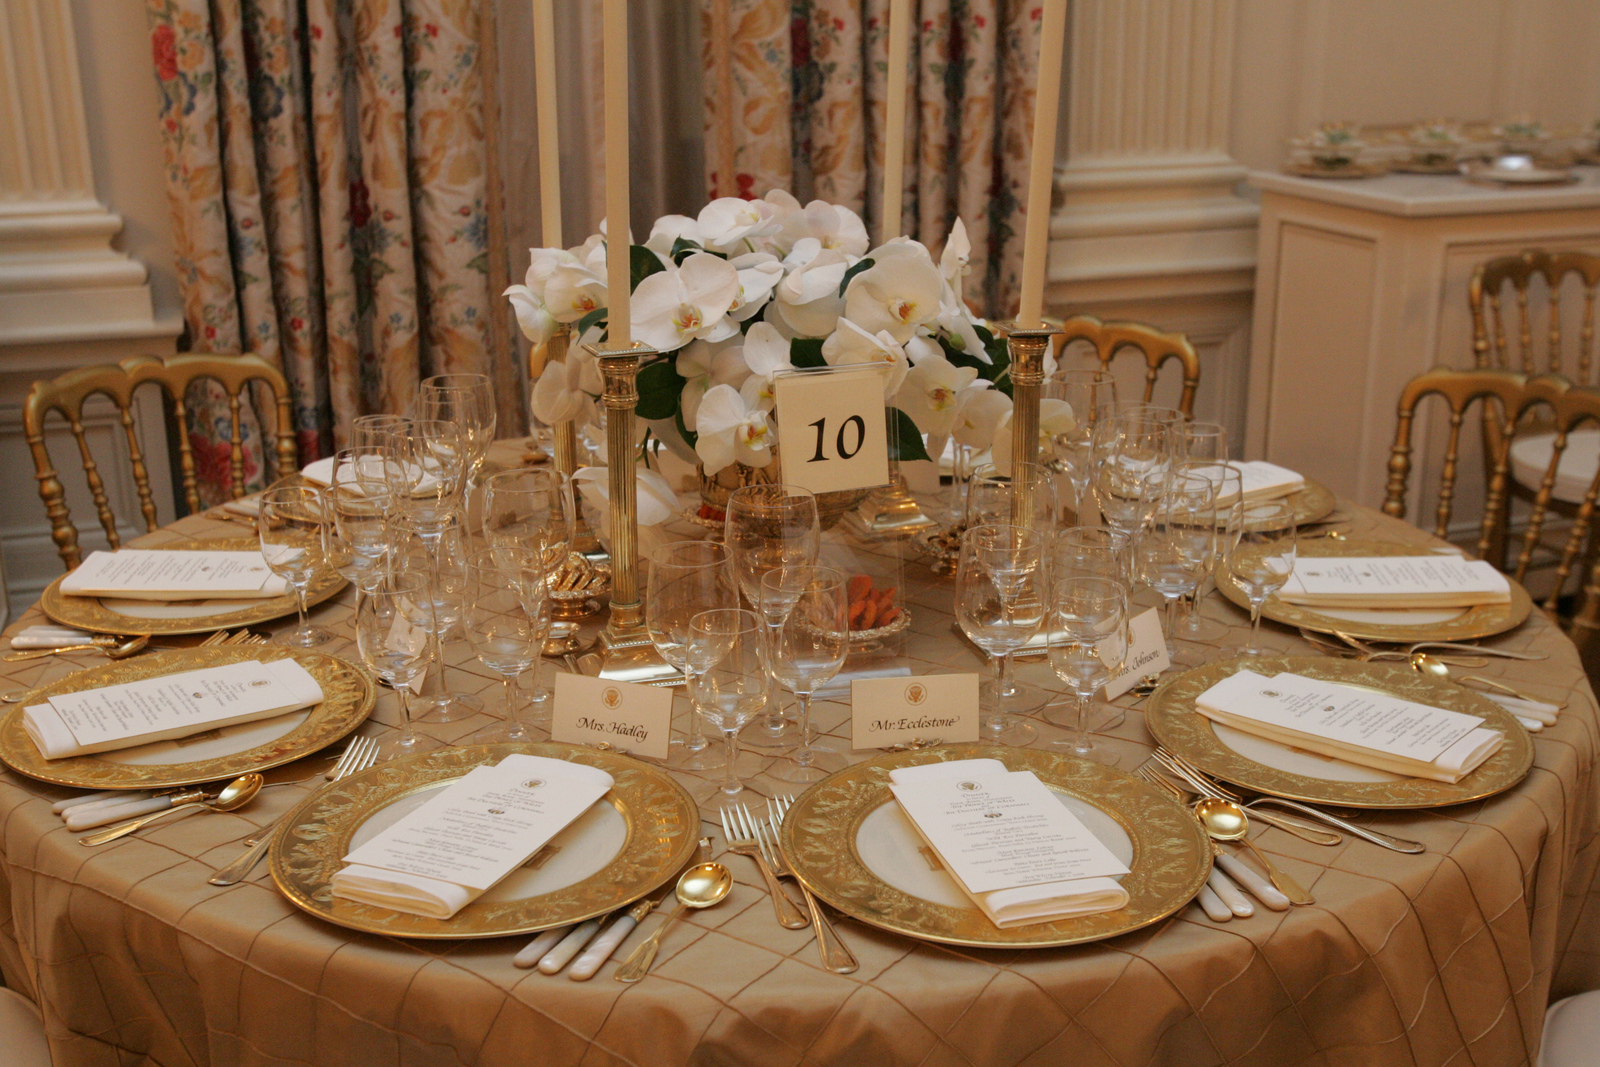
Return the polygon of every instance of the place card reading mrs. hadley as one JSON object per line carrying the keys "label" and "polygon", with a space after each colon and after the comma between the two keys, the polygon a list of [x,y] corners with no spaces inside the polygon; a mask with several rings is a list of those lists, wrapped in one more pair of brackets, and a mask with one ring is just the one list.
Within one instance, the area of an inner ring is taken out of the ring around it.
{"label": "place card reading mrs. hadley", "polygon": [[851,682],[852,727],[852,749],[857,750],[914,744],[945,744],[978,741],[979,733],[978,675],[969,673],[912,677],[863,678]]}
{"label": "place card reading mrs. hadley", "polygon": [[673,693],[671,689],[563,673],[556,676],[551,736],[556,741],[587,745],[606,744],[634,755],[665,759],[669,753]]}

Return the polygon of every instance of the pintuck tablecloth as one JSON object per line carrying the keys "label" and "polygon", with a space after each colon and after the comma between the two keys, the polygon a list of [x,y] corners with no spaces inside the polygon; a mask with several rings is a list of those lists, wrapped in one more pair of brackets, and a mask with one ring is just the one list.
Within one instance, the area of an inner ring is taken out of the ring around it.
{"label": "pintuck tablecloth", "polygon": [[[632,987],[611,981],[612,964],[586,984],[511,967],[524,938],[452,943],[407,942],[349,932],[302,915],[275,892],[263,864],[252,881],[219,889],[205,879],[238,854],[240,837],[295,805],[313,784],[270,790],[240,813],[195,816],[95,850],[82,847],[49,808],[69,791],[0,773],[0,958],[6,982],[40,1001],[58,1067],[128,1065],[554,1065],[1012,1065],[1518,1065],[1532,1062],[1547,999],[1600,985],[1595,699],[1570,642],[1540,614],[1494,644],[1549,653],[1541,662],[1494,661],[1485,672],[1567,706],[1557,725],[1535,735],[1536,764],[1524,783],[1497,798],[1449,809],[1357,816],[1372,826],[1428,844],[1425,855],[1399,855],[1352,838],[1326,849],[1263,827],[1258,842],[1317,898],[1317,905],[1216,925],[1192,905],[1156,926],[1100,944],[1046,951],[972,951],[910,941],[840,918],[836,925],[861,962],[848,977],[822,970],[809,931],[781,930],[750,860],[727,854],[737,885],[723,906],[689,915],[668,938],[652,976]],[[904,655],[914,671],[984,669],[978,654],[952,633],[950,583],[909,562],[903,574],[914,619]],[[5,688],[51,680],[98,656],[0,666]],[[1135,709],[1107,740],[1130,770],[1152,743]],[[354,659],[349,592],[314,613],[343,638],[326,650]],[[1425,534],[1358,508],[1353,534],[1425,543]],[[496,705],[496,678],[454,645],[455,678]],[[238,535],[239,527],[195,517],[152,537]],[[1244,615],[1212,594],[1203,612],[1231,625],[1217,656],[1244,634]],[[395,695],[386,691],[364,732],[384,736],[397,721]],[[837,739],[847,736],[846,707],[821,703],[818,721]],[[1267,623],[1267,642],[1286,653],[1312,651],[1298,636]],[[427,730],[457,740],[487,725],[482,718]],[[1053,684],[1038,662],[1021,667],[1023,679]],[[653,918],[622,947],[621,956],[659,920]],[[273,772],[290,779],[327,766]],[[1042,723],[1040,745],[1062,735]],[[16,626],[43,621],[31,610]]]}

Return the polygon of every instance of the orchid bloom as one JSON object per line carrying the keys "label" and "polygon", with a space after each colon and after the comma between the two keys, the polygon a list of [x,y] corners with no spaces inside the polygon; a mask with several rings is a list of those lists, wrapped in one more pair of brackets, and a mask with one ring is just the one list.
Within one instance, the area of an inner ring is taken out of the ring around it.
{"label": "orchid bloom", "polygon": [[543,423],[550,425],[565,421],[593,421],[594,405],[591,396],[582,389],[583,365],[576,357],[577,353],[569,350],[567,360],[548,362],[532,388],[531,405],[534,416]]}
{"label": "orchid bloom", "polygon": [[758,313],[772,297],[773,291],[784,275],[784,267],[777,257],[768,252],[752,252],[736,257],[728,262],[738,274],[739,290],[728,316],[737,322],[746,321]]}
{"label": "orchid bloom", "polygon": [[996,389],[989,388],[989,383],[980,379],[967,388],[958,399],[957,416],[951,434],[958,444],[981,450],[990,448],[995,440],[997,425],[1002,418],[1008,416],[1012,409],[1012,399]]}
{"label": "orchid bloom", "polygon": [[535,343],[546,343],[554,332],[556,320],[546,303],[546,289],[550,276],[557,266],[563,262],[578,263],[577,256],[562,249],[530,248],[530,262],[523,285],[511,285],[502,294],[509,298],[517,318],[520,329],[528,340]]}
{"label": "orchid bloom", "polygon": [[[1076,418],[1069,404],[1063,400],[1045,398],[1040,401],[1039,424],[1039,453],[1044,456],[1054,455],[1052,440],[1059,435],[1071,432],[1076,425]],[[996,424],[992,449],[992,463],[1001,474],[1010,477],[1013,455],[1012,410],[1008,410]]]}
{"label": "orchid bloom", "polygon": [[909,361],[900,343],[887,331],[870,332],[846,318],[838,320],[837,329],[824,340],[821,353],[826,363],[833,367],[869,364],[880,364],[888,366],[889,372],[886,376],[884,395],[889,398],[898,391],[909,369]]}
{"label": "orchid bloom", "polygon": [[808,262],[792,268],[776,287],[770,315],[767,320],[788,336],[816,337],[824,336],[833,331],[844,309],[844,301],[839,295],[839,288],[850,263],[838,252],[821,248]]}
{"label": "orchid bloom", "polygon": [[941,437],[950,434],[956,423],[960,396],[978,375],[975,369],[955,366],[941,356],[923,360],[912,367],[894,397],[893,405],[909,416],[919,429],[928,435]]}
{"label": "orchid bloom", "polygon": [[948,236],[940,258],[940,271],[954,301],[960,304],[963,300],[963,280],[968,267],[972,247],[963,221],[957,217]]}
{"label": "orchid bloom", "polygon": [[[637,520],[641,527],[656,526],[668,521],[678,514],[679,507],[677,496],[667,479],[657,472],[639,465],[636,470]],[[603,533],[609,535],[609,468],[605,466],[580,467],[572,476],[573,483],[585,502],[599,512]]]}
{"label": "orchid bloom", "polygon": [[695,219],[681,215],[669,214],[657,220],[644,246],[661,256],[666,257],[671,255],[674,244],[680,239],[701,244],[699,225]]}
{"label": "orchid bloom", "polygon": [[741,354],[751,373],[741,387],[741,393],[749,406],[771,411],[775,405],[773,382],[778,374],[795,369],[791,361],[791,342],[769,323],[759,322],[752,325],[746,335]]}
{"label": "orchid bloom", "polygon": [[709,253],[696,253],[687,257],[681,266],[668,268],[644,278],[634,291],[631,301],[634,339],[661,352],[676,351],[694,339],[721,340],[738,333],[738,326],[726,317],[739,291],[738,273],[725,259]]}
{"label": "orchid bloom", "polygon": [[726,197],[713,200],[703,207],[696,220],[702,245],[708,249],[729,254],[756,250],[756,242],[777,232],[780,226],[773,205],[761,200],[747,200],[737,197]]}
{"label": "orchid bloom", "polygon": [[912,338],[917,328],[939,315],[943,279],[926,254],[909,254],[896,250],[850,280],[845,297],[844,317],[872,332],[887,331],[902,345]]}
{"label": "orchid bloom", "polygon": [[557,322],[575,322],[596,309],[607,306],[606,247],[597,234],[575,251],[571,260],[561,260],[551,271],[545,286],[545,305]]}
{"label": "orchid bloom", "polygon": [[776,432],[765,410],[749,405],[737,390],[728,385],[718,385],[708,391],[702,400],[698,411],[696,451],[707,474],[714,474],[735,462],[762,469],[772,462],[772,447],[777,443]]}
{"label": "orchid bloom", "polygon": [[871,243],[861,217],[849,208],[815,199],[802,208],[793,196],[782,190],[772,190],[764,199],[773,209],[777,227],[773,241],[780,254],[784,254],[802,239],[815,239],[821,247],[855,258],[864,254]]}
{"label": "orchid bloom", "polygon": [[724,384],[738,388],[750,374],[742,348],[732,340],[715,344],[698,340],[691,342],[676,355],[675,370],[687,381],[681,393],[680,404],[685,427],[696,426],[697,414],[702,399],[711,388]]}

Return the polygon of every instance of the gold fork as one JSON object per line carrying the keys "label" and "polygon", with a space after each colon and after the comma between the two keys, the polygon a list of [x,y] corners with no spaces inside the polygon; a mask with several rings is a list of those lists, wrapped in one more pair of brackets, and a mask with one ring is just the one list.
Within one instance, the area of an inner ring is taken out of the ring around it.
{"label": "gold fork", "polygon": [[786,929],[803,929],[811,923],[782,888],[767,857],[760,846],[753,819],[747,819],[748,811],[741,806],[729,804],[720,809],[724,834],[731,851],[754,859],[767,885],[777,921]]}

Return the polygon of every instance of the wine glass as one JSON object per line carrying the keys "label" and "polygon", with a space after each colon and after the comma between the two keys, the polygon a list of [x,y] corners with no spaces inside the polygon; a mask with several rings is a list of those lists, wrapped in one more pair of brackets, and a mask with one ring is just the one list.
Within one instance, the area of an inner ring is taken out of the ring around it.
{"label": "wine glass", "polygon": [[391,439],[395,451],[394,462],[387,467],[391,492],[395,495],[396,510],[404,513],[425,539],[437,538],[453,519],[461,501],[461,492],[465,474],[465,444],[459,423],[441,420],[413,419],[396,431]]}
{"label": "wine glass", "polygon": [[1176,648],[1176,609],[1180,598],[1194,590],[1211,565],[1214,545],[1215,484],[1205,475],[1179,469],[1172,471],[1148,529],[1138,537],[1132,549],[1136,575],[1165,599],[1165,628],[1169,641],[1171,663],[1186,667],[1199,663],[1189,650]]}
{"label": "wine glass", "polygon": [[313,647],[332,640],[334,635],[324,628],[311,626],[306,619],[306,592],[315,577],[326,565],[326,511],[322,490],[308,486],[282,486],[266,490],[261,496],[257,524],[261,552],[272,571],[285,580],[295,595],[299,622],[296,630],[277,639],[280,643],[296,647]]}
{"label": "wine glass", "polygon": [[329,565],[357,587],[358,592],[369,585],[384,565],[390,548],[391,535],[385,520],[385,511],[380,500],[375,500],[352,482],[336,482],[323,491],[328,517],[327,557]]}
{"label": "wine glass", "polygon": [[[739,598],[728,569],[728,553],[724,545],[710,541],[681,541],[659,546],[650,554],[645,602],[646,626],[655,649],[669,665],[687,673],[686,657],[691,621],[700,613],[716,609],[737,609]],[[715,765],[697,716],[691,716],[682,758],[673,765],[682,769],[703,770]]]}
{"label": "wine glass", "polygon": [[1049,655],[1052,668],[1076,698],[1075,730],[1070,742],[1055,742],[1069,746],[1072,754],[1116,765],[1116,759],[1089,739],[1087,720],[1092,695],[1118,672],[1126,656],[1128,611],[1126,589],[1121,583],[1102,577],[1074,576],[1056,584],[1053,594]]}
{"label": "wine glass", "polygon": [[1215,422],[1188,420],[1181,420],[1171,425],[1174,441],[1173,451],[1175,459],[1182,461],[1206,461],[1214,464],[1226,462],[1228,458],[1228,435],[1225,426]]}
{"label": "wine glass", "polygon": [[1118,534],[1124,546],[1130,546],[1149,518],[1171,466],[1171,436],[1169,428],[1160,418],[1141,411],[1111,417],[1100,422],[1093,433],[1091,487],[1106,525]]}
{"label": "wine glass", "polygon": [[1053,478],[1045,467],[1037,463],[1013,462],[1010,476],[1001,473],[991,464],[984,464],[975,469],[969,482],[966,518],[968,527],[999,524],[1023,526],[1048,533],[1057,526],[1059,516]]}
{"label": "wine glass", "polygon": [[1006,694],[1011,688],[1011,653],[1028,641],[1044,620],[1046,598],[1043,534],[1036,530],[1006,525],[990,525],[971,528],[963,534],[957,571],[956,592],[956,616],[963,633],[995,660],[995,676],[980,727],[985,741],[1024,746],[1037,736],[1036,728],[1008,713]]}
{"label": "wine glass", "polygon": [[1213,535],[1212,564],[1193,592],[1184,598],[1175,631],[1183,637],[1195,641],[1215,642],[1226,634],[1228,628],[1216,620],[1202,617],[1198,609],[1200,601],[1214,582],[1216,565],[1226,560],[1229,547],[1237,537],[1239,515],[1243,504],[1242,473],[1236,465],[1227,462],[1211,463],[1191,460],[1178,468],[1183,471],[1202,473],[1215,483],[1215,508],[1213,514]]}
{"label": "wine glass", "polygon": [[356,610],[357,647],[363,663],[398,692],[401,704],[401,736],[384,743],[385,759],[406,756],[437,747],[437,740],[419,735],[414,731],[412,711],[407,694],[413,691],[433,661],[427,627],[432,608],[428,601],[425,574],[403,571],[384,571],[359,600]]}
{"label": "wine glass", "polygon": [[811,699],[817,688],[835,677],[844,664],[849,648],[847,580],[844,572],[825,566],[794,565],[770,569],[763,577],[763,602],[789,602],[789,609],[770,635],[768,665],[776,682],[797,697],[799,742],[788,754],[792,762],[782,763],[768,773],[777,779],[797,783],[812,783],[843,767],[843,759],[834,748],[817,742],[810,726]]}
{"label": "wine glass", "polygon": [[493,473],[485,482],[482,535],[509,574],[523,575],[522,580],[546,583],[567,559],[575,531],[575,503],[569,478],[553,469],[520,468]]}
{"label": "wine glass", "polygon": [[1225,559],[1228,574],[1244,593],[1251,607],[1251,630],[1249,643],[1240,650],[1242,656],[1261,656],[1269,654],[1260,644],[1260,618],[1262,606],[1268,598],[1285,584],[1295,565],[1297,544],[1295,518],[1292,506],[1284,500],[1244,502],[1240,510],[1238,538]]}
{"label": "wine glass", "polygon": [[1123,581],[1120,558],[1121,545],[1115,532],[1105,527],[1082,525],[1067,528],[1058,532],[1052,539],[1049,546],[1048,574],[1052,585],[1068,577],[1081,576],[1098,576]]}
{"label": "wine glass", "polygon": [[479,742],[530,741],[534,737],[516,715],[514,686],[517,678],[539,662],[543,642],[540,616],[544,598],[539,596],[531,605],[524,589],[506,575],[493,551],[480,551],[467,560],[465,594],[461,611],[466,638],[481,663],[501,676],[504,690],[504,724],[474,737]]}
{"label": "wine glass", "polygon": [[[731,493],[727,503],[723,539],[729,553],[729,565],[740,591],[753,607],[761,605],[761,578],[773,568],[815,564],[820,547],[820,527],[814,494],[802,488],[775,483],[742,486]],[[798,740],[793,722],[783,716],[778,699],[771,699],[764,718],[747,744],[763,747],[783,746]],[[781,620],[763,611],[770,635]]]}
{"label": "wine glass", "polygon": [[1083,510],[1090,479],[1092,433],[1099,421],[1111,415],[1117,402],[1115,377],[1108,371],[1096,368],[1063,370],[1041,386],[1041,398],[1062,400],[1068,404],[1075,416],[1071,430],[1053,436],[1052,443],[1055,459],[1063,469],[1074,493],[1073,506],[1078,522],[1083,523]]}
{"label": "wine glass", "polygon": [[469,480],[474,480],[481,469],[496,433],[497,413],[492,384],[487,375],[470,373],[451,373],[431,376],[423,381],[419,388],[417,411],[420,418],[454,421],[461,426],[465,442]]}
{"label": "wine glass", "polygon": [[442,530],[436,527],[430,515],[425,528],[414,513],[408,510],[400,514],[391,525],[395,567],[424,574],[431,612],[427,625],[433,645],[433,655],[439,666],[436,682],[418,694],[418,703],[427,708],[420,717],[432,722],[453,722],[481,711],[484,704],[479,696],[451,688],[443,648],[444,640],[461,621],[463,604],[466,598],[466,566],[468,551],[458,515],[452,512]]}
{"label": "wine glass", "polygon": [[687,667],[689,695],[696,715],[722,734],[726,742],[726,764],[718,792],[723,800],[737,797],[745,787],[738,775],[739,733],[764,707],[769,689],[763,668],[763,624],[752,611],[725,607],[699,612],[689,620],[684,656]]}

